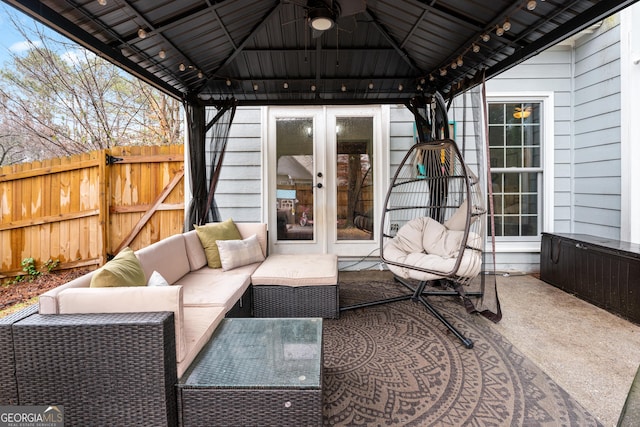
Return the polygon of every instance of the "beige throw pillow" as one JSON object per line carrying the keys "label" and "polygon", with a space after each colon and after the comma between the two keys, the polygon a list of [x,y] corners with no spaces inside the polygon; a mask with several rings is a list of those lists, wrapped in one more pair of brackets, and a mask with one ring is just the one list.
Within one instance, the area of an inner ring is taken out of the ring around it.
{"label": "beige throw pillow", "polygon": [[265,258],[262,252],[261,247],[256,234],[255,234],[243,240],[218,240],[217,243],[223,272],[246,265],[263,261]]}
{"label": "beige throw pillow", "polygon": [[132,250],[127,247],[120,252],[112,259],[94,273],[91,279],[90,287],[94,288],[99,287],[145,286],[147,284],[145,274],[139,261]]}
{"label": "beige throw pillow", "polygon": [[202,226],[195,226],[196,232],[203,246],[207,260],[207,263],[210,268],[222,268],[218,247],[216,243],[219,240],[241,240],[242,237],[235,224],[232,219],[229,219],[219,223],[213,223]]}

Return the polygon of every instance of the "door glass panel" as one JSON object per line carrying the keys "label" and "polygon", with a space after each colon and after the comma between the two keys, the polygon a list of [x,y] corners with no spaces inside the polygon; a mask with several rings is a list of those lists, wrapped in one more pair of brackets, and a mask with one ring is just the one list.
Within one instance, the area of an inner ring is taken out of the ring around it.
{"label": "door glass panel", "polygon": [[315,235],[314,220],[314,196],[313,192],[314,170],[313,135],[314,124],[312,118],[277,118],[276,126],[277,186],[276,184],[277,240],[313,240]]}
{"label": "door glass panel", "polygon": [[373,156],[373,117],[338,117],[336,121],[337,160],[336,169],[337,204],[336,215],[338,240],[373,240],[374,236],[373,223],[374,219]]}

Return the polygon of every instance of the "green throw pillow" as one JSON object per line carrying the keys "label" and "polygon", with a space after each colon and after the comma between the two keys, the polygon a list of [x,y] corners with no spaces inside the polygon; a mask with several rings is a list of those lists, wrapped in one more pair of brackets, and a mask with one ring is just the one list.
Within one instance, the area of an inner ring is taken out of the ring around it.
{"label": "green throw pillow", "polygon": [[94,288],[101,287],[145,286],[146,286],[146,277],[139,261],[132,250],[127,247],[120,252],[112,259],[94,273],[91,279],[90,287]]}
{"label": "green throw pillow", "polygon": [[195,226],[196,232],[204,249],[209,268],[221,268],[222,264],[220,259],[219,250],[216,243],[217,240],[242,240],[242,237],[235,224],[231,218],[222,222],[209,224],[202,226]]}

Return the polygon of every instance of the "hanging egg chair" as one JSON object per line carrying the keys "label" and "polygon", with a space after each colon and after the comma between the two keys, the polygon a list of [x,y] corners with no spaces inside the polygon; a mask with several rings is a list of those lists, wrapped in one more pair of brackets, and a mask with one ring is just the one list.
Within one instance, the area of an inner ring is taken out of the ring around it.
{"label": "hanging egg chair", "polygon": [[[393,274],[395,280],[412,292],[402,296],[350,306],[340,310],[346,310],[406,300],[420,302],[461,341],[466,348],[473,348],[473,342],[460,332],[428,301],[426,297],[448,295],[462,297],[468,311],[476,311],[471,297],[483,297],[484,289],[483,260],[486,234],[485,229],[487,211],[479,179],[467,165],[455,141],[449,138],[449,125],[443,98],[437,93],[430,100],[414,99],[408,107],[415,115],[417,143],[411,147],[398,166],[386,194],[381,220],[380,258]],[[474,281],[473,291],[469,292],[464,289]],[[477,287],[476,278],[480,278],[481,285]],[[494,320],[500,317],[498,308]]]}

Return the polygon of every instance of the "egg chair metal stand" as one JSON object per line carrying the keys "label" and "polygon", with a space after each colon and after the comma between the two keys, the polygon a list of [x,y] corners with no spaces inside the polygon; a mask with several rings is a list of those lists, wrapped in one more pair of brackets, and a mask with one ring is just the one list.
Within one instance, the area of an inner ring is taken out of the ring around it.
{"label": "egg chair metal stand", "polygon": [[479,277],[483,281],[482,269],[484,254],[486,212],[484,196],[478,179],[466,164],[455,142],[444,132],[444,138],[431,139],[433,127],[443,128],[441,122],[448,123],[441,107],[434,110],[427,121],[424,115],[414,111],[417,128],[430,132],[417,131],[420,140],[409,149],[397,169],[386,194],[380,229],[380,258],[394,275],[394,280],[410,291],[404,295],[342,307],[341,311],[356,309],[409,300],[421,304],[457,338],[469,349],[473,348],[473,341],[465,336],[435,308],[427,298],[434,296],[453,296],[461,298],[466,308],[473,307],[470,298],[483,296],[482,287],[480,291],[465,292],[464,288]]}

